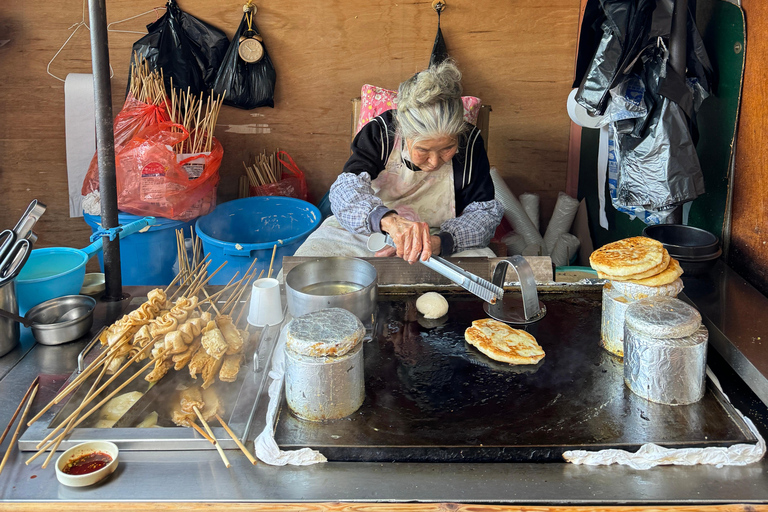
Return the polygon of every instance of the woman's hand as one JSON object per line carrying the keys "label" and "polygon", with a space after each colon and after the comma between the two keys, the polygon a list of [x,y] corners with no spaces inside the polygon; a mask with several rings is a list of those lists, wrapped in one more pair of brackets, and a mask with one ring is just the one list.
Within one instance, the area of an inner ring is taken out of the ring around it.
{"label": "woman's hand", "polygon": [[426,223],[410,221],[393,213],[384,216],[381,221],[381,228],[391,236],[397,248],[386,248],[377,252],[375,256],[390,256],[395,254],[412,264],[420,257],[425,261],[433,254],[440,254],[440,237],[430,235],[429,227]]}

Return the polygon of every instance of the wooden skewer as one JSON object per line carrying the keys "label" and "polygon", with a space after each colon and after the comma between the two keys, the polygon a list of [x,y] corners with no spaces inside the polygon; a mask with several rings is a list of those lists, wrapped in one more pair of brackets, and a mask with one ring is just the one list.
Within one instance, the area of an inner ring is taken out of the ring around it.
{"label": "wooden skewer", "polygon": [[0,446],[4,440],[9,432],[12,425],[16,419],[22,407],[32,391],[39,382],[39,376],[33,380],[28,389],[16,409],[11,419],[0,437]]}
{"label": "wooden skewer", "polygon": [[[64,435],[60,436],[51,450],[48,456],[42,465],[43,470],[46,468],[64,438],[71,430],[75,420],[75,418],[70,419],[68,424],[64,431]],[[103,366],[102,370],[93,383],[83,399],[83,402],[90,397],[108,369],[110,363],[115,355],[113,354]]]}
{"label": "wooden skewer", "polygon": [[191,427],[195,429],[201,436],[207,440],[212,444],[216,445],[216,441],[204,431],[194,422],[190,422]]}
{"label": "wooden skewer", "polygon": [[206,278],[204,282],[195,288],[193,295],[196,295],[202,287],[206,285],[227,263],[227,261],[224,261],[211,275]]}
{"label": "wooden skewer", "polygon": [[11,451],[17,440],[22,426],[25,422],[27,416],[31,405],[33,402],[39,387],[39,381],[34,387],[24,409],[21,419],[18,424],[13,436],[7,448],[4,456],[0,465],[0,472],[1,474],[6,464]]}
{"label": "wooden skewer", "polygon": [[268,278],[271,278],[273,268],[273,264],[276,252],[277,247],[276,243],[273,247],[273,251],[271,260],[268,273]]}
{"label": "wooden skewer", "polygon": [[214,445],[219,453],[219,454],[228,469],[231,465],[223,450],[218,442],[215,437],[212,431],[207,423],[204,419],[197,406],[192,406],[201,423],[210,437],[214,439]]}
{"label": "wooden skewer", "polygon": [[58,404],[63,399],[81,385],[84,380],[86,379],[104,363],[104,359],[128,341],[127,338],[117,343],[112,347],[104,351],[85,368],[82,373],[69,384],[50,402],[34,417],[28,423],[29,427],[54,405]]}
{"label": "wooden skewer", "polygon": [[146,352],[150,348],[154,345],[150,343],[139,351],[118,370],[113,376],[95,392],[92,396],[88,398],[74,411],[65,419],[45,438],[37,445],[38,449],[44,443],[48,441],[54,435],[71,419],[76,416],[97,396],[101,393],[120,375],[134,362]]}
{"label": "wooden skewer", "polygon": [[[100,402],[74,423],[71,428],[73,429],[81,423],[97,410],[105,403],[118,393],[125,387],[138,377],[142,375],[151,365],[155,364],[155,360],[152,359],[136,373],[118,387]],[[25,462],[27,465],[43,453],[56,442],[56,438],[48,443],[45,447],[41,448],[38,452]],[[57,436],[62,438],[65,436],[65,432],[63,432]]]}
{"label": "wooden skewer", "polygon": [[247,449],[233,432],[223,419],[216,413],[215,417],[224,428],[241,450],[251,462],[254,465],[258,464],[255,458]]}

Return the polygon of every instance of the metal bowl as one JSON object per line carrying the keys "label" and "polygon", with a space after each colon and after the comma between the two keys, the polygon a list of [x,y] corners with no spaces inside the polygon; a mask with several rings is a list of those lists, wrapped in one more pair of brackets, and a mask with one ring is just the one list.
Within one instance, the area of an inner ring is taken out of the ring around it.
{"label": "metal bowl", "polygon": [[[27,312],[26,318],[32,322],[31,330],[38,343],[45,345],[57,345],[76,340],[85,335],[91,328],[93,324],[93,311],[96,305],[96,300],[92,297],[81,295],[69,295],[46,301],[34,307]],[[75,308],[83,308],[88,311],[73,320],[59,321],[62,316]]]}
{"label": "metal bowl", "polygon": [[302,263],[289,271],[285,279],[286,298],[289,311],[294,318],[322,309],[336,307],[348,310],[357,316],[366,326],[370,326],[377,299],[377,272],[374,266],[361,259],[342,257],[328,257]]}
{"label": "metal bowl", "polygon": [[720,250],[718,237],[705,230],[690,226],[673,224],[648,226],[643,229],[643,235],[661,242],[671,256],[677,259],[710,259]]}

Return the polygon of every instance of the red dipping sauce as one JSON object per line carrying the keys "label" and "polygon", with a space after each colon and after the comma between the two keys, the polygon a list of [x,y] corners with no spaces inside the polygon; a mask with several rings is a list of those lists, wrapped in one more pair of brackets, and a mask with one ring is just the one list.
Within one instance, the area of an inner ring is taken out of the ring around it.
{"label": "red dipping sauce", "polygon": [[62,471],[67,474],[72,475],[83,475],[91,473],[103,468],[112,461],[112,457],[108,454],[103,452],[92,452],[71,460],[66,464]]}

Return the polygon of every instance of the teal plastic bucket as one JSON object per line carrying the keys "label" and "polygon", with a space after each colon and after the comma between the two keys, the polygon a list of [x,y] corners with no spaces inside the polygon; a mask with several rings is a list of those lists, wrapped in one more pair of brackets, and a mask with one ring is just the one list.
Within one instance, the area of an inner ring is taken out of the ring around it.
{"label": "teal plastic bucket", "polygon": [[85,273],[85,265],[89,257],[84,251],[72,248],[58,247],[33,250],[17,278],[16,291],[20,315],[24,316],[29,309],[47,300],[67,295],[79,295]]}
{"label": "teal plastic bucket", "polygon": [[[191,237],[191,231],[194,221],[178,221],[157,217],[156,224],[150,227],[148,231],[136,233],[120,242],[120,253],[122,280],[122,285],[140,285],[157,286],[168,285],[175,276],[174,267],[177,257],[176,230],[184,228],[185,238]],[[88,214],[84,214],[84,220],[91,228],[94,233],[100,228],[101,217]],[[131,214],[120,213],[118,217],[119,224],[124,225],[142,218]],[[99,253],[99,263],[103,273],[104,268],[103,263],[103,255]]]}
{"label": "teal plastic bucket", "polygon": [[[20,315],[25,315],[28,310],[37,305],[50,299],[68,295],[79,295],[85,275],[85,265],[90,258],[102,252],[103,242],[100,238],[81,250],[67,247],[55,247],[34,249],[16,279],[16,292]],[[131,238],[125,238],[156,222],[153,217],[137,217],[136,221],[123,225],[119,235],[121,243]]]}
{"label": "teal plastic bucket", "polygon": [[204,253],[210,253],[211,264],[208,269],[210,273],[225,261],[228,263],[211,279],[210,284],[225,284],[239,271],[238,278],[242,277],[252,263],[256,259],[257,276],[263,269],[266,278],[272,256],[273,247],[277,245],[273,269],[273,278],[280,269],[283,257],[292,255],[311,233],[320,225],[321,219],[320,211],[313,204],[295,198],[272,196],[261,196],[234,200],[220,205],[211,213],[198,219],[195,227],[197,235],[202,239]]}

